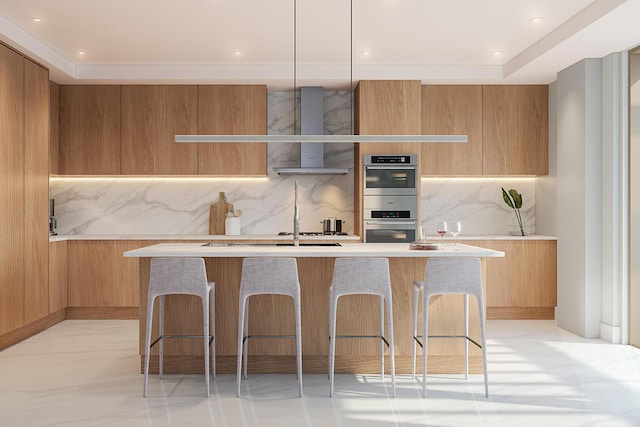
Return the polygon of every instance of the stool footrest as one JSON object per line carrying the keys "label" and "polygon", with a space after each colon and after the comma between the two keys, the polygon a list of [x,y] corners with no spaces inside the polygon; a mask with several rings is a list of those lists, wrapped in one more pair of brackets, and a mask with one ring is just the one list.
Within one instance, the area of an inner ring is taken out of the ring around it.
{"label": "stool footrest", "polygon": [[243,342],[244,341],[249,338],[257,338],[261,339],[266,338],[281,338],[294,339],[297,337],[294,335],[248,335],[243,338]]}
{"label": "stool footrest", "polygon": [[370,338],[381,339],[385,343],[388,348],[390,345],[386,338],[384,336],[376,335],[336,335],[335,338]]}
{"label": "stool footrest", "polygon": [[[482,348],[481,344],[480,344],[473,339],[465,335],[428,335],[428,338],[462,338],[468,340],[479,348]],[[419,344],[422,349],[423,345],[419,338],[424,338],[424,336],[420,335],[413,337],[415,341]]]}
{"label": "stool footrest", "polygon": [[[205,335],[164,335],[157,337],[150,345],[150,347],[152,347],[161,340],[167,338],[173,339],[177,338],[190,339],[203,339]],[[213,343],[214,337],[215,336],[210,335],[209,338],[209,344]]]}

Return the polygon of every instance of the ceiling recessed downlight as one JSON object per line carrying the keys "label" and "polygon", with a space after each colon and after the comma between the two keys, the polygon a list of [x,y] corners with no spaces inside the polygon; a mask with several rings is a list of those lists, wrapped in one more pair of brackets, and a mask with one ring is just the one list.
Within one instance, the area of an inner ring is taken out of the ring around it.
{"label": "ceiling recessed downlight", "polygon": [[80,56],[84,56],[86,53],[85,51],[81,50],[80,50],[76,53]]}
{"label": "ceiling recessed downlight", "polygon": [[234,50],[233,53],[234,56],[239,56],[243,53],[239,50]]}
{"label": "ceiling recessed downlight", "polygon": [[529,22],[533,23],[537,23],[542,22],[544,18],[540,17],[533,17],[529,19]]}
{"label": "ceiling recessed downlight", "polygon": [[37,17],[33,17],[30,19],[34,22],[41,22],[41,18]]}
{"label": "ceiling recessed downlight", "polygon": [[493,50],[495,51],[491,51],[491,55],[496,56],[502,55],[501,54],[502,52],[498,50]]}
{"label": "ceiling recessed downlight", "polygon": [[366,50],[362,50],[364,51],[361,51],[361,55],[364,56],[368,56],[370,55],[370,51]]}

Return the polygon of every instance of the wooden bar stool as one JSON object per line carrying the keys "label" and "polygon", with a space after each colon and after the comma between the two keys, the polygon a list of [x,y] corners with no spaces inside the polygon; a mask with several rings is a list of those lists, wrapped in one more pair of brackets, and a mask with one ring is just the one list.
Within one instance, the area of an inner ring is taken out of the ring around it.
{"label": "wooden bar stool", "polygon": [[[210,352],[213,375],[215,379],[215,283],[207,281],[206,271],[204,259],[200,258],[152,258],[151,263],[147,307],[147,315],[145,349],[145,360],[143,397],[146,397],[148,381],[150,350],[153,345],[159,342],[159,376],[162,380],[164,343],[164,338],[204,338],[204,357],[206,392],[208,398],[210,394]],[[202,300],[203,314],[203,335],[164,335],[164,305],[165,295],[184,294],[199,296]],[[154,302],[159,297],[158,309],[159,313],[159,336],[151,343],[151,336]]]}
{"label": "wooden bar stool", "polygon": [[[239,301],[238,333],[237,370],[237,397],[240,397],[243,355],[244,351],[244,378],[247,379],[248,345],[248,338],[296,338],[296,357],[299,397],[303,397],[302,378],[302,355],[300,289],[296,258],[245,258],[243,262]],[[263,295],[265,294],[287,295],[293,297],[295,314],[295,335],[249,335],[249,309],[249,297],[253,295]]]}
{"label": "wooden bar stool", "polygon": [[[412,378],[415,378],[416,360],[416,343],[423,347],[423,396],[426,397],[426,383],[428,338],[463,338],[465,343],[465,365],[464,369],[465,379],[468,378],[468,343],[471,342],[482,349],[485,390],[485,396],[489,397],[486,349],[485,322],[485,313],[483,292],[481,263],[479,258],[468,258],[464,257],[452,258],[428,258],[426,268],[424,281],[414,282],[413,295],[413,339]],[[464,294],[464,335],[444,336],[428,335],[428,307],[431,296],[443,294]],[[479,314],[481,337],[481,344],[469,337],[468,316],[468,295],[474,295],[477,301]],[[423,335],[418,336],[417,325],[419,293],[423,291]]]}
{"label": "wooden bar stool", "polygon": [[[337,258],[335,261],[333,277],[329,293],[329,363],[330,397],[332,397],[334,388],[335,342],[336,338],[373,338],[380,339],[380,352],[381,378],[384,379],[384,356],[385,344],[390,350],[390,366],[392,381],[392,393],[395,398],[395,369],[392,302],[392,297],[388,258]],[[336,335],[336,324],[337,302],[341,295],[365,294],[378,295],[380,303],[380,335],[368,336],[352,336]],[[387,308],[387,326],[389,341],[384,338],[384,311],[385,299]]]}

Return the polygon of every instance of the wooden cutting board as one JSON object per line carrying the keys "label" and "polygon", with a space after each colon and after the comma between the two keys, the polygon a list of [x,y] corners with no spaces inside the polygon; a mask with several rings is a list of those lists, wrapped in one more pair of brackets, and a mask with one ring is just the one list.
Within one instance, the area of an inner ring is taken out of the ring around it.
{"label": "wooden cutting board", "polygon": [[226,216],[228,211],[233,211],[233,205],[227,202],[226,203],[225,193],[220,191],[219,196],[219,200],[215,203],[210,204],[209,235],[225,235],[225,222]]}

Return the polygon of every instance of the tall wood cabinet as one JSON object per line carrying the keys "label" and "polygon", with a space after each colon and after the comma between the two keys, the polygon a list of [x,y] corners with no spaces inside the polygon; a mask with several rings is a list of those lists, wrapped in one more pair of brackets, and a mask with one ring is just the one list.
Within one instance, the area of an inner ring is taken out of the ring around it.
{"label": "tall wood cabinet", "polygon": [[120,157],[120,86],[104,86],[100,85],[74,86],[62,85],[59,89],[59,115],[60,175],[120,174],[121,168]]}
{"label": "tall wood cabinet", "polygon": [[0,336],[48,315],[48,198],[49,90],[48,71],[0,43],[0,126],[0,216],[0,332]]}
{"label": "tall wood cabinet", "polygon": [[121,125],[122,175],[197,175],[197,144],[175,144],[174,139],[176,134],[197,134],[198,95],[197,86],[174,85],[170,86],[156,85],[133,85],[121,87]]}

